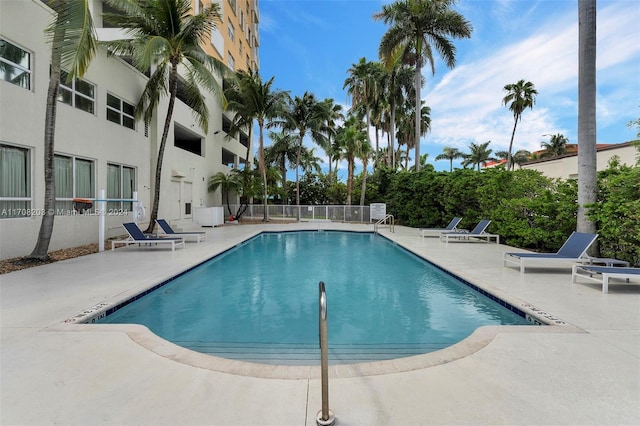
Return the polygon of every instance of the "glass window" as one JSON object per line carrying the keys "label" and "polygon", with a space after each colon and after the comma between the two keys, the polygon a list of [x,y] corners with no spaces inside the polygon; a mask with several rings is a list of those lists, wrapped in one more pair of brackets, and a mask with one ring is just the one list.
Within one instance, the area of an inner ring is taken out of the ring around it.
{"label": "glass window", "polygon": [[235,31],[232,23],[229,19],[228,24],[228,33],[229,37],[232,42],[235,40]]}
{"label": "glass window", "polygon": [[29,149],[0,144],[0,219],[31,216],[31,174],[30,151]]}
{"label": "glass window", "polygon": [[80,79],[75,79],[68,83],[66,81],[68,74],[62,70],[60,80],[60,87],[58,97],[59,101],[74,107],[93,114],[95,110],[95,86],[92,84]]}
{"label": "glass window", "polygon": [[135,129],[135,122],[134,115],[135,107],[132,105],[117,97],[107,93],[107,120],[111,121],[131,129]]}
{"label": "glass window", "polygon": [[3,80],[26,89],[31,89],[31,54],[17,46],[1,38],[0,39],[0,73],[3,77]]}
{"label": "glass window", "polygon": [[[107,183],[107,198],[112,199],[132,199],[135,188],[135,168],[117,164],[108,164]],[[115,209],[129,212],[132,211],[132,202],[120,201],[108,202],[108,209],[111,210]]]}
{"label": "glass window", "polygon": [[232,71],[235,70],[235,60],[230,51],[228,51],[228,66]]}
{"label": "glass window", "polygon": [[73,198],[95,198],[95,183],[94,162],[91,160],[82,159],[74,157],[59,155],[55,155],[54,160],[55,175],[56,195],[56,214],[67,214],[73,210]]}

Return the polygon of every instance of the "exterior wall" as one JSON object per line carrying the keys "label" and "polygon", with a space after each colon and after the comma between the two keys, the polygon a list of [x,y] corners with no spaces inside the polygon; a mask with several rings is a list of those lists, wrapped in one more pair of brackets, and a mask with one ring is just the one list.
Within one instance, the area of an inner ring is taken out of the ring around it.
{"label": "exterior wall", "polygon": [[[523,164],[520,168],[538,170],[546,176],[551,178],[574,179],[578,178],[578,159],[577,155],[572,155],[559,158]],[[597,151],[597,171],[606,169],[610,160],[614,155],[619,157],[621,163],[631,166],[635,165],[638,152],[635,147],[628,143],[624,143],[617,147],[610,147]]]}
{"label": "exterior wall", "polygon": [[[95,199],[107,185],[107,163],[114,163],[135,168],[137,197],[147,209],[147,221],[151,207],[158,149],[164,125],[168,99],[160,101],[157,115],[150,124],[146,133],[144,122],[138,121],[133,130],[107,120],[107,92],[135,106],[148,79],[124,61],[114,57],[107,57],[106,52],[101,48],[83,79],[95,85],[95,112],[92,114],[59,102],[57,108],[55,153],[80,157],[94,162]],[[37,212],[44,204],[44,122],[49,71],[50,49],[43,35],[43,31],[50,21],[52,12],[38,0],[1,0],[0,37],[31,52],[32,85],[30,91],[0,79],[0,143],[29,149],[31,164],[31,208]],[[212,94],[207,94],[210,115],[208,133],[204,133],[195,122],[191,109],[177,99],[163,161],[159,215],[185,227],[192,224],[192,214],[185,210],[185,203],[191,201],[192,209],[199,206],[213,207],[222,205],[222,196],[219,190],[212,194],[207,191],[208,179],[217,172],[228,172],[229,168],[222,164],[222,147],[244,157],[247,149],[236,140],[225,141],[222,129],[222,112],[218,99]],[[0,218],[0,259],[29,255],[35,245],[42,217],[36,214],[23,218]],[[55,218],[50,250],[98,242],[98,219],[97,215],[63,214]],[[202,138],[201,156],[174,146],[174,131],[178,126],[192,137]],[[134,221],[133,212],[125,211],[106,217],[106,237],[124,234],[120,223]]]}
{"label": "exterior wall", "polygon": [[[212,3],[218,3],[222,12],[222,21],[218,25],[218,30],[212,34],[210,43],[204,46],[206,52],[212,56],[219,59],[229,66],[231,62],[229,55],[233,58],[233,70],[252,70],[257,71],[259,67],[258,51],[259,43],[259,33],[258,29],[259,17],[257,0],[193,0],[193,7],[197,11],[202,7],[207,7]],[[234,36],[232,40],[228,30],[231,24]]]}

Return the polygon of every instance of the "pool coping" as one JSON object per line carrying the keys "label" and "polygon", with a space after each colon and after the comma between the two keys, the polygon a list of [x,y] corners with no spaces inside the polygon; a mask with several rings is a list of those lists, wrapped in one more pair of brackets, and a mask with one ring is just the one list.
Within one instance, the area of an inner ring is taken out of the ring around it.
{"label": "pool coping", "polygon": [[[165,358],[187,365],[208,370],[250,377],[273,379],[291,379],[295,380],[320,378],[320,365],[291,366],[285,365],[264,364],[228,359],[190,350],[163,339],[152,332],[145,326],[137,324],[94,324],[97,320],[103,318],[108,310],[141,297],[191,269],[238,246],[263,233],[272,233],[281,231],[259,231],[252,234],[242,241],[235,243],[204,259],[195,259],[193,264],[173,273],[172,277],[160,278],[143,286],[130,289],[93,306],[59,323],[46,328],[45,331],[100,332],[116,332],[125,333],[133,341],[150,351]],[[329,365],[329,377],[336,378],[362,377],[405,372],[437,366],[469,356],[490,344],[497,335],[504,333],[584,333],[587,332],[562,320],[547,312],[494,288],[487,288],[458,272],[453,273],[432,260],[388,236],[380,235],[384,238],[460,280],[486,296],[488,295],[496,301],[501,301],[521,311],[533,325],[491,326],[480,326],[470,336],[451,346],[435,351],[423,354],[388,360],[358,363]],[[336,230],[342,232],[373,233],[370,231],[354,231]]]}

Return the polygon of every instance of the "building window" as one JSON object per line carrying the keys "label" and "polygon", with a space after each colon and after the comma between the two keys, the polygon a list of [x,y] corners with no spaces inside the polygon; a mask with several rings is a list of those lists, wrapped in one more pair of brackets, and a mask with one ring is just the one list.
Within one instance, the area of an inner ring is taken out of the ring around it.
{"label": "building window", "polygon": [[228,0],[232,10],[234,13],[235,15],[237,12],[237,4],[236,0]]}
{"label": "building window", "polygon": [[233,25],[231,21],[229,19],[228,24],[228,35],[232,43],[233,42],[235,41],[235,30]]}
{"label": "building window", "polygon": [[232,55],[230,51],[228,51],[228,66],[233,72],[235,69],[235,60]]}
{"label": "building window", "polygon": [[23,217],[28,217],[32,215],[31,206],[31,170],[30,149],[0,144],[0,219]]}
{"label": "building window", "polygon": [[134,115],[135,107],[117,97],[107,93],[107,120],[131,129],[135,129],[135,122]]}
{"label": "building window", "polygon": [[[107,199],[132,199],[136,185],[135,176],[135,168],[117,164],[108,164],[107,179]],[[122,201],[116,201],[112,202],[108,202],[106,207],[110,210],[118,210],[127,212],[131,212],[133,208],[132,202]]]}
{"label": "building window", "polygon": [[17,46],[5,40],[0,38],[0,71],[5,81],[30,90],[31,88],[31,54]]}
{"label": "building window", "polygon": [[56,214],[65,214],[73,210],[73,198],[95,198],[94,161],[69,156],[55,155],[54,159],[55,175],[56,197]]}
{"label": "building window", "polygon": [[68,74],[62,70],[60,80],[60,87],[58,96],[58,100],[64,103],[74,107],[93,114],[95,110],[95,86],[81,79],[75,79],[69,83],[66,82]]}

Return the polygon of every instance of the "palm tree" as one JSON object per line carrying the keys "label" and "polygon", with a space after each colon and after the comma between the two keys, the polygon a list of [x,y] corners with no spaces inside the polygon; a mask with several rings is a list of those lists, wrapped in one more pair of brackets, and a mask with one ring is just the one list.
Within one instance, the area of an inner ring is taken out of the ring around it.
{"label": "palm tree", "polygon": [[351,206],[351,197],[353,190],[354,176],[355,160],[359,155],[362,149],[362,145],[367,141],[365,129],[365,124],[356,115],[350,115],[338,132],[336,139],[340,146],[341,157],[347,160],[347,197],[346,204]]}
{"label": "palm tree", "polygon": [[97,50],[97,40],[87,0],[49,0],[44,2],[57,13],[46,30],[47,38],[51,45],[51,56],[50,73],[46,104],[44,142],[44,173],[45,177],[44,214],[42,218],[37,241],[34,248],[28,258],[39,261],[44,261],[48,259],[48,251],[52,234],[55,215],[55,175],[54,158],[55,132],[57,108],[57,103],[62,67],[67,70],[67,82],[70,83],[73,79],[82,77],[87,70],[91,61]]}
{"label": "palm tree", "polygon": [[565,154],[567,150],[568,139],[562,134],[559,133],[554,135],[544,135],[546,136],[550,136],[550,140],[547,142],[542,142],[540,146],[546,150],[541,156],[542,158],[547,157],[556,157]]}
{"label": "palm tree", "polygon": [[596,0],[578,0],[579,36],[578,129],[578,200],[577,231],[591,233],[595,232],[595,223],[588,218],[586,205],[595,203],[597,199],[596,144]]}
{"label": "palm tree", "polygon": [[300,220],[299,209],[300,203],[299,172],[304,138],[308,131],[312,139],[322,146],[325,140],[322,131],[324,124],[327,120],[326,115],[327,111],[312,93],[305,92],[302,97],[296,96],[292,101],[286,114],[286,121],[283,125],[283,130],[297,130],[299,135],[298,146],[298,150],[296,158],[296,195],[297,219]]}
{"label": "palm tree", "polygon": [[525,163],[531,160],[532,155],[530,151],[524,150],[518,150],[513,154],[512,159],[513,163],[518,165],[520,166]]}
{"label": "palm tree", "polygon": [[449,160],[450,164],[450,173],[452,170],[452,166],[453,160],[464,157],[464,154],[456,148],[450,147],[445,147],[442,153],[435,157],[435,161],[442,160]]}
{"label": "palm tree", "polygon": [[473,169],[477,165],[479,172],[481,169],[481,165],[485,165],[487,162],[496,160],[491,156],[492,150],[487,148],[492,141],[488,141],[482,144],[472,143],[469,145],[470,153],[466,155],[462,163],[464,167],[471,165]]}
{"label": "palm tree", "polygon": [[327,138],[322,147],[329,159],[329,168],[328,172],[331,177],[332,173],[332,159],[334,155],[333,150],[332,138],[335,138],[337,121],[340,120],[344,120],[344,116],[342,112],[342,106],[338,104],[335,104],[333,98],[326,98],[321,105],[325,108],[325,113],[326,121],[324,130]]}
{"label": "palm tree", "polygon": [[269,134],[269,138],[272,142],[271,146],[265,148],[265,163],[270,164],[275,164],[280,170],[283,201],[286,205],[288,199],[286,179],[287,170],[287,166],[291,167],[295,167],[297,147],[298,146],[297,135],[290,134],[282,132],[279,133],[271,132]]}
{"label": "palm tree", "polygon": [[262,178],[263,190],[262,198],[264,209],[263,221],[268,222],[268,196],[267,173],[265,164],[264,141],[264,129],[272,126],[277,118],[281,117],[284,113],[289,96],[287,92],[272,89],[274,77],[263,83],[259,73],[240,71],[237,75],[237,84],[226,91],[229,100],[228,109],[235,112],[228,135],[233,135],[241,129],[251,129],[254,120],[257,121],[259,133],[258,164],[258,169]]}
{"label": "palm tree", "polygon": [[370,112],[372,105],[376,102],[377,94],[379,87],[378,81],[381,73],[381,68],[379,63],[368,61],[363,56],[357,64],[352,64],[348,71],[349,77],[344,81],[343,88],[347,88],[347,93],[352,97],[352,107],[350,111],[352,113],[359,109],[364,112],[366,119],[366,132],[367,138],[370,125]]}
{"label": "palm tree", "polygon": [[507,94],[502,100],[503,105],[509,105],[509,110],[512,111],[514,118],[514,125],[508,151],[507,166],[507,170],[512,169],[512,163],[511,156],[514,138],[515,133],[518,121],[520,121],[522,114],[526,108],[532,108],[535,103],[535,96],[538,94],[533,83],[521,79],[516,83],[505,85],[503,90],[507,92]]}
{"label": "palm tree", "polygon": [[[454,0],[399,0],[389,5],[383,5],[382,11],[372,17],[391,26],[382,37],[379,48],[379,55],[385,64],[394,63],[398,57],[402,58],[402,62],[415,66],[414,85],[416,94],[415,99],[415,111],[420,110],[421,100],[422,67],[425,61],[429,63],[433,74],[435,74],[433,51],[438,52],[448,67],[453,68],[455,64],[455,57],[456,49],[449,37],[454,38],[469,38],[472,31],[472,25],[459,13],[451,9]],[[420,127],[420,117],[416,114],[415,121],[415,158],[420,159],[420,136],[423,134]],[[419,172],[419,162],[415,167]]]}
{"label": "palm tree", "polygon": [[222,103],[225,103],[224,96],[215,75],[224,75],[227,69],[223,63],[206,54],[201,46],[221,21],[220,6],[214,3],[197,15],[192,14],[190,0],[106,0],[109,4],[122,13],[104,13],[104,19],[119,28],[123,28],[128,38],[104,43],[113,54],[131,57],[136,68],[143,72],[152,71],[135,110],[136,119],[143,117],[146,125],[150,124],[162,97],[169,93],[168,105],[163,130],[157,153],[154,187],[154,198],[147,232],[153,232],[159,208],[163,159],[170,128],[180,78],[177,68],[184,67],[184,88],[193,114],[202,130],[208,132],[209,112],[200,88],[218,94]]}
{"label": "palm tree", "polygon": [[366,191],[367,176],[368,174],[367,169],[369,161],[373,157],[374,151],[371,145],[370,145],[366,139],[363,144],[359,147],[358,156],[362,163],[363,167],[362,176],[363,176],[361,190],[360,205],[364,207]]}
{"label": "palm tree", "polygon": [[239,174],[232,172],[238,169],[233,169],[230,173],[226,174],[222,172],[218,172],[209,179],[208,186],[208,191],[213,192],[220,188],[226,200],[226,203],[229,215],[233,216],[230,206],[230,192],[233,191],[240,192],[238,191],[241,186],[241,182]]}

